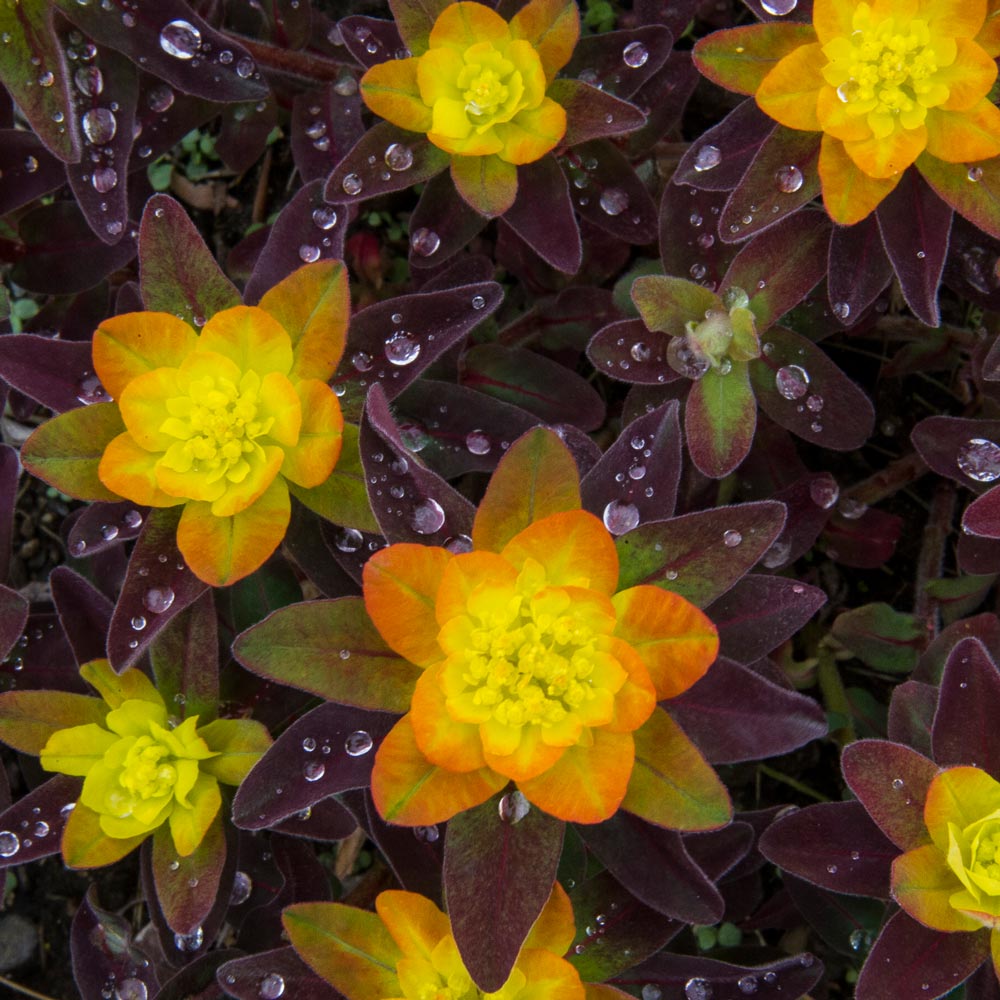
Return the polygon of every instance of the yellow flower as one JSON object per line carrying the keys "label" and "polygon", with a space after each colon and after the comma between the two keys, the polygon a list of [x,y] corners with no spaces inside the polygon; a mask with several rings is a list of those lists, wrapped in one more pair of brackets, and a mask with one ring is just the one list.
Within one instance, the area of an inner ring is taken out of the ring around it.
{"label": "yellow flower", "polygon": [[463,963],[447,916],[429,900],[417,894],[403,891],[386,891],[377,896],[376,914],[335,903],[299,903],[284,910],[283,921],[293,946],[302,959],[349,1000],[383,1000],[390,997],[420,1000],[531,1000],[542,996],[551,1000],[584,1000],[585,988],[573,966],[562,957],[576,936],[571,902],[558,882],[522,947],[507,981],[493,994],[478,990]]}

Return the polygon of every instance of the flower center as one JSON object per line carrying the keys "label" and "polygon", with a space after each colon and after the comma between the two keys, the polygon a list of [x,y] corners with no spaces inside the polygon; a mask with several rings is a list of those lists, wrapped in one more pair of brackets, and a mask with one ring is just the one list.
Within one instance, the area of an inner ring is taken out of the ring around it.
{"label": "flower center", "polygon": [[994,820],[983,824],[971,844],[971,861],[968,869],[975,882],[983,889],[993,895],[1000,894],[1000,821]]}
{"label": "flower center", "polygon": [[149,736],[142,736],[137,739],[126,755],[118,780],[120,785],[133,797],[144,799],[161,797],[170,794],[177,780],[177,770],[173,763],[173,758],[169,750]]}
{"label": "flower center", "polygon": [[162,462],[169,468],[179,473],[193,472],[206,475],[209,483],[224,478],[233,483],[241,482],[250,472],[249,458],[256,456],[263,461],[264,454],[256,439],[268,433],[274,418],[258,419],[260,377],[253,371],[244,374],[238,385],[226,378],[208,375],[190,381],[187,394],[167,400],[166,407],[170,415],[159,430],[179,440],[168,448]]}
{"label": "flower center", "polygon": [[520,109],[524,88],[521,74],[510,61],[488,43],[483,43],[471,47],[464,55],[464,65],[457,78],[456,85],[465,103],[465,111],[471,116],[472,125],[492,124],[497,121],[507,121]]}

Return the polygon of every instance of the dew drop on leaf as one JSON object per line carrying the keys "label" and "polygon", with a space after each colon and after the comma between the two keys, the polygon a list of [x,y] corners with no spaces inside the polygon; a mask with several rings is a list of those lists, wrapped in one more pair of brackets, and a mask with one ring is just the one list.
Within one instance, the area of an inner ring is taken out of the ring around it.
{"label": "dew drop on leaf", "polygon": [[178,19],[170,22],[164,26],[159,35],[159,43],[162,50],[169,55],[180,60],[191,60],[196,55],[202,40],[200,31],[188,21]]}

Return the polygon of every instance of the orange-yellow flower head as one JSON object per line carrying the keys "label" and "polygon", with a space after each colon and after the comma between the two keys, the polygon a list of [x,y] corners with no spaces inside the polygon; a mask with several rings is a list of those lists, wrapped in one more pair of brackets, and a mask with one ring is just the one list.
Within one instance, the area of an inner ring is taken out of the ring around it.
{"label": "orange-yellow flower head", "polygon": [[408,58],[381,63],[369,69],[361,80],[361,93],[367,105],[379,116],[405,129],[426,134],[431,143],[456,157],[496,157],[508,164],[526,164],[538,160],[557,145],[567,130],[564,108],[546,95],[546,88],[570,56],[580,28],[574,5],[569,17],[567,5],[535,0],[508,22],[486,5],[462,0],[443,9],[430,32],[425,51]]}

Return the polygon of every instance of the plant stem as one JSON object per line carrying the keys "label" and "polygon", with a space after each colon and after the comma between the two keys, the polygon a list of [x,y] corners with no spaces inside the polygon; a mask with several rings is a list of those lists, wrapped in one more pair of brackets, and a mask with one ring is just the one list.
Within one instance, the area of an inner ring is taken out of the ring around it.
{"label": "plant stem", "polygon": [[34,999],[35,1000],[54,1000],[54,998],[36,991],[28,987],[16,983],[0,975],[0,984],[9,988],[15,992]]}

